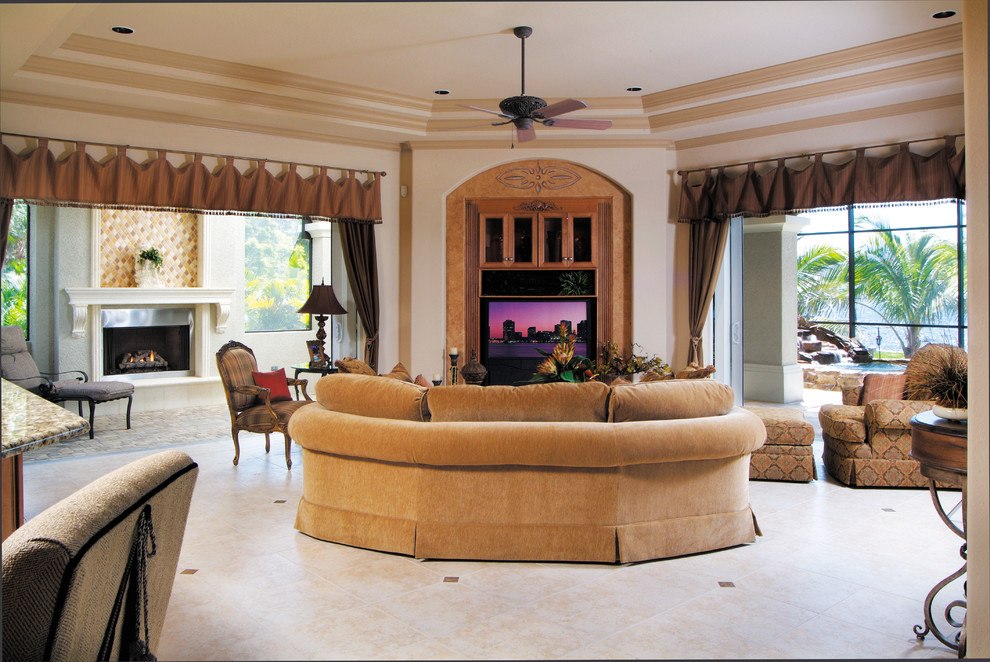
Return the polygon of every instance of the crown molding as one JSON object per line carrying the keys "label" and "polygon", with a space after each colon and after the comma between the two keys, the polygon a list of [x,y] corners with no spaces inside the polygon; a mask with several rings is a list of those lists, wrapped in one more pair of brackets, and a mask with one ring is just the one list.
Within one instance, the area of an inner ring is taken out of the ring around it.
{"label": "crown molding", "polygon": [[807,130],[817,129],[922,112],[963,106],[964,95],[960,93],[903,103],[812,118],[695,138],[674,141],[674,148],[679,151],[733,142]]}
{"label": "crown molding", "polygon": [[240,122],[155,110],[126,107],[116,103],[105,103],[18,92],[4,91],[0,98],[0,102],[7,103],[139,120],[235,131],[325,143],[348,145],[399,152],[398,141],[388,141],[354,138],[326,133],[271,126],[256,123]]}
{"label": "crown molding", "polygon": [[354,122],[366,125],[377,125],[390,129],[420,132],[425,131],[426,117],[413,117],[408,114],[369,108],[361,108],[350,105],[288,97],[239,88],[225,87],[210,83],[184,80],[153,74],[125,71],[94,65],[33,56],[22,66],[21,73],[65,78],[116,87],[147,90],[157,95],[168,94],[183,97],[240,104],[285,112],[291,112],[318,116],[325,119]]}
{"label": "crown molding", "polygon": [[338,83],[319,78],[266,68],[180,53],[167,50],[130,44],[73,33],[59,48],[63,50],[128,62],[146,64],[178,70],[246,81],[254,84],[309,91],[328,96],[337,96],[372,103],[394,106],[421,113],[429,113],[431,106],[431,101],[369,88]]}
{"label": "crown molding", "polygon": [[920,57],[940,52],[953,51],[962,52],[962,31],[961,22],[939,28],[780,64],[645,95],[642,99],[643,108],[649,114],[671,108],[749,92],[765,87],[782,85],[820,76],[837,74],[866,66],[872,66],[898,58]]}
{"label": "crown molding", "polygon": [[860,92],[874,91],[878,88],[901,84],[917,83],[924,78],[962,76],[962,55],[959,54],[816,83],[678,110],[649,116],[650,126],[653,131],[699,125],[715,119],[723,119],[764,112],[771,108],[830,96]]}
{"label": "crown molding", "polygon": [[522,143],[504,139],[432,141],[428,140],[419,140],[407,141],[402,144],[412,150],[459,150],[482,149],[545,150],[562,148],[575,149],[601,148],[606,149],[630,149],[645,148],[654,149],[663,148],[668,149],[674,147],[674,141],[647,136],[640,139],[630,138],[590,138],[586,139],[564,138],[545,138],[541,136],[538,140]]}

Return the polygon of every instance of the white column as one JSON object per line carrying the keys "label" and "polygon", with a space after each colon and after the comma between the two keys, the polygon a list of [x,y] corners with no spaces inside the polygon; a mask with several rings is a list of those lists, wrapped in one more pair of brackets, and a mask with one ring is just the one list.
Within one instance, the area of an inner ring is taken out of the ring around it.
{"label": "white column", "polygon": [[764,218],[745,219],[743,248],[744,278],[744,395],[747,400],[781,403],[799,401],[803,398],[803,376],[801,367],[797,363],[797,233],[811,221],[795,216],[773,216]]}
{"label": "white column", "polygon": [[312,284],[320,284],[323,280],[328,284],[332,284],[331,267],[331,241],[332,223],[325,221],[315,221],[305,225],[304,229],[312,239],[311,257],[312,269]]}

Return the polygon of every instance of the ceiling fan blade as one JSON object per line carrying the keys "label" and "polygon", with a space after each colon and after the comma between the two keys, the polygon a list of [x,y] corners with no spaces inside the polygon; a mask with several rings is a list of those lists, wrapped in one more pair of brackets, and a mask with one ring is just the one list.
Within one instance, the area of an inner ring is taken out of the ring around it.
{"label": "ceiling fan blade", "polygon": [[512,119],[515,117],[504,113],[483,108],[469,105],[457,104],[462,107],[480,111],[483,112],[493,114],[506,119]]}
{"label": "ceiling fan blade", "polygon": [[567,99],[562,101],[549,105],[537,111],[533,114],[542,116],[544,118],[549,118],[554,117],[580,109],[587,108],[587,104],[582,101],[575,99]]}
{"label": "ceiling fan blade", "polygon": [[563,128],[571,128],[588,129],[603,130],[612,127],[612,120],[586,119],[556,119],[546,123],[547,126],[551,126]]}
{"label": "ceiling fan blade", "polygon": [[535,139],[536,137],[535,129],[531,126],[529,128],[523,129],[516,129],[517,141],[521,143],[531,141]]}

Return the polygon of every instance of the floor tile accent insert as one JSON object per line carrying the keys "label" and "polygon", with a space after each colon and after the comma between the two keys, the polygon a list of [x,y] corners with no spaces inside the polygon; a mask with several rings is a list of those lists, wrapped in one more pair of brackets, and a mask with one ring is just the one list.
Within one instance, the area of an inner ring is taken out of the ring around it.
{"label": "floor tile accent insert", "polygon": [[728,581],[720,581],[719,580],[718,585],[723,588],[734,588],[735,586],[734,582]]}
{"label": "floor tile accent insert", "polygon": [[443,582],[448,583],[456,583],[459,581],[459,577],[456,577],[448,576],[443,578]]}
{"label": "floor tile accent insert", "polygon": [[287,500],[283,499],[276,499],[278,500],[274,500],[273,503],[278,504],[282,504],[287,502]]}
{"label": "floor tile accent insert", "polygon": [[887,507],[880,509],[885,512],[896,512],[895,509]]}
{"label": "floor tile accent insert", "polygon": [[199,569],[194,569],[186,568],[188,569],[184,569],[179,573],[182,574],[194,574],[199,571],[197,570]]}

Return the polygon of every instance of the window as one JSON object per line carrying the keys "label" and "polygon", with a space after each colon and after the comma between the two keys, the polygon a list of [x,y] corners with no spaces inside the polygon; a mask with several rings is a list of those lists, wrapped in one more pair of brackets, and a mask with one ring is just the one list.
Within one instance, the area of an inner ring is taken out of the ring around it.
{"label": "window", "polygon": [[965,202],[945,200],[931,203],[881,206],[852,206],[839,209],[817,210],[802,215],[812,221],[798,237],[798,311],[808,322],[820,324],[848,337],[855,337],[881,359],[906,358],[928,342],[967,346],[965,242],[966,238]]}
{"label": "window", "polygon": [[265,217],[245,217],[245,331],[253,332],[305,330],[311,328],[310,316],[296,313],[309,296],[311,278],[310,242],[304,232],[302,220]]}
{"label": "window", "polygon": [[2,282],[2,292],[0,296],[2,303],[2,325],[14,325],[22,327],[27,335],[28,327],[28,299],[29,281],[28,264],[29,232],[29,212],[27,204],[16,203],[13,207],[5,257],[0,278]]}

